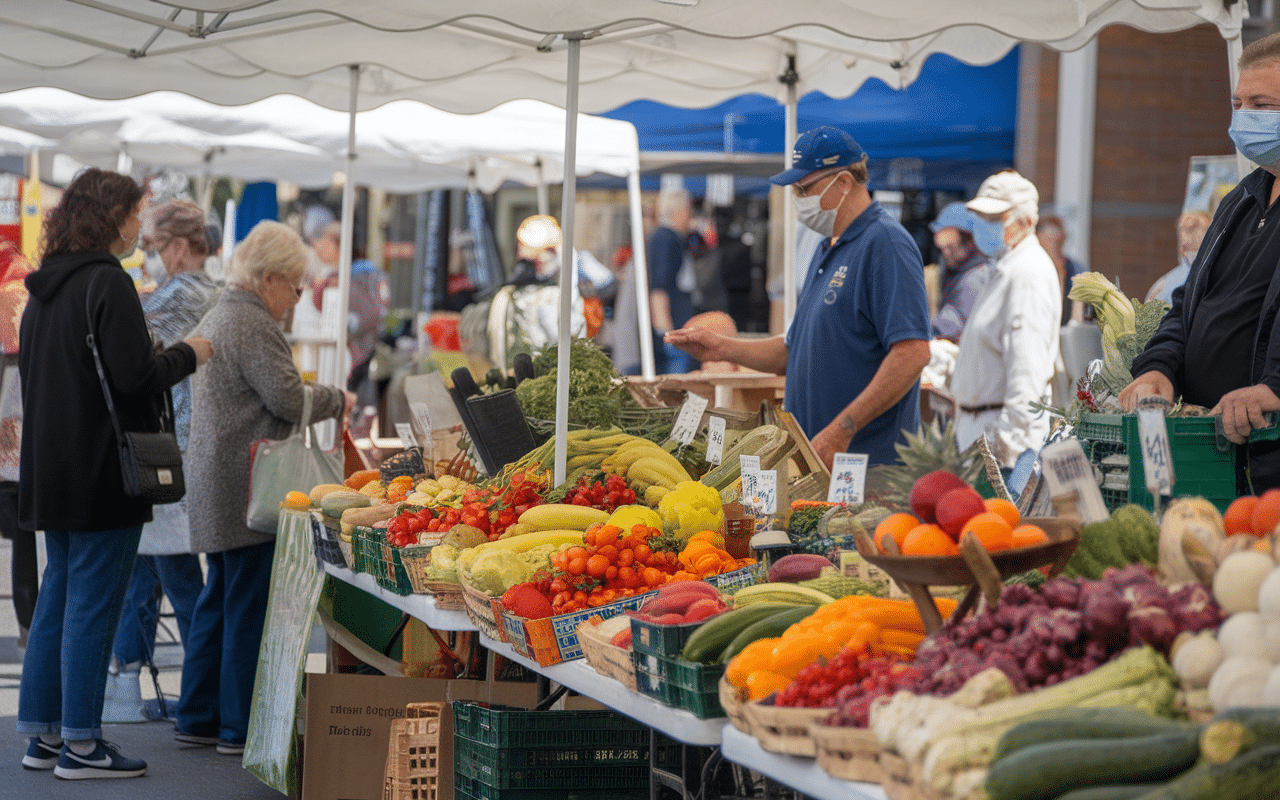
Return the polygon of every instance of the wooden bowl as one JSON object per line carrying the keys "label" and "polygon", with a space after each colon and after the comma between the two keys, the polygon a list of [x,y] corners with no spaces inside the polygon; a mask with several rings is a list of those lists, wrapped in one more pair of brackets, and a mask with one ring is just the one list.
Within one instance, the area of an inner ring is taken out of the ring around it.
{"label": "wooden bowl", "polygon": [[[1079,544],[1081,533],[1080,522],[1075,518],[1044,517],[1023,519],[1022,524],[1034,524],[1043,529],[1049,538],[1049,543],[988,553],[992,562],[1003,578],[1047,565],[1053,565],[1053,575],[1062,570]],[[974,584],[977,580],[968,562],[962,555],[950,556],[918,556],[886,555],[874,552],[861,554],[865,560],[898,581],[923,585],[942,585],[953,586]]]}

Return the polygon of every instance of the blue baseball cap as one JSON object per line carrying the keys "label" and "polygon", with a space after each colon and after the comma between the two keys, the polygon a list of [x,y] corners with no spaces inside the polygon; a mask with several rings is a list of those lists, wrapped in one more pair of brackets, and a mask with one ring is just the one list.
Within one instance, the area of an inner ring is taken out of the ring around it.
{"label": "blue baseball cap", "polygon": [[796,140],[793,153],[793,167],[770,178],[771,183],[782,186],[793,184],[813,172],[852,165],[861,161],[865,156],[863,149],[850,135],[839,129],[828,126],[821,126],[805,133]]}
{"label": "blue baseball cap", "polygon": [[964,202],[957,201],[946,206],[929,226],[932,232],[936,233],[946,227],[954,227],[972,234],[974,228],[975,214],[967,208]]}

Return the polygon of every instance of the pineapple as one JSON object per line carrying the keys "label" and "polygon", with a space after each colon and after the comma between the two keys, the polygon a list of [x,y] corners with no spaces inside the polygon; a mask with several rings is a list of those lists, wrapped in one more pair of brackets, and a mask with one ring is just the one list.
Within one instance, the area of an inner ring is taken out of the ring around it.
{"label": "pineapple", "polygon": [[901,463],[877,466],[868,471],[866,496],[880,504],[908,511],[907,499],[916,480],[927,473],[937,470],[946,470],[955,474],[972,486],[983,470],[983,460],[976,442],[963,452],[959,452],[952,421],[943,430],[936,419],[922,427],[919,434],[906,433],[906,443],[895,445]]}

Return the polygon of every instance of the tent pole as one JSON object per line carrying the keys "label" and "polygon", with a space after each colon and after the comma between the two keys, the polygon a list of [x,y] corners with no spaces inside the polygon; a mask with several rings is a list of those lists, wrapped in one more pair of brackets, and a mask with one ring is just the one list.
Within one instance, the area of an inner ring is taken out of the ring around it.
{"label": "tent pole", "polygon": [[[782,224],[783,234],[784,328],[790,325],[794,315],[797,302],[796,284],[795,280],[796,238],[794,194],[787,188],[783,193],[783,207],[785,219]],[[798,104],[797,91],[798,75],[795,69],[795,55],[788,55],[788,70],[779,78],[786,86],[784,149],[784,169],[790,169],[793,164],[793,148],[798,135]]]}
{"label": "tent pole", "polygon": [[1066,254],[1087,265],[1090,261],[1093,194],[1093,180],[1097,70],[1097,40],[1096,36],[1078,50],[1062,53],[1059,60],[1058,115],[1054,204],[1067,229]]}
{"label": "tent pole", "polygon": [[627,178],[630,212],[633,280],[635,284],[641,375],[646,380],[652,380],[656,377],[649,303],[649,286],[645,251],[639,166],[638,159]]}
{"label": "tent pole", "polygon": [[355,184],[354,179],[356,120],[360,66],[352,63],[349,67],[350,85],[350,96],[347,147],[347,163],[342,197],[338,297],[338,313],[336,317],[336,327],[335,380],[337,385],[345,387],[348,371],[346,367],[347,355],[347,324],[351,274],[352,247],[354,239]]}
{"label": "tent pole", "polygon": [[554,485],[565,482],[567,451],[567,423],[570,357],[570,333],[572,294],[575,285],[574,218],[576,195],[576,147],[578,112],[578,87],[580,64],[581,33],[565,34],[567,45],[567,64],[565,142],[561,221],[562,237],[559,282],[560,296],[559,319],[559,336],[555,410]]}
{"label": "tent pole", "polygon": [[[1242,33],[1241,28],[1244,2],[1238,2],[1232,7],[1231,14],[1234,23],[1234,34],[1225,37],[1227,46],[1230,89],[1234,92],[1239,79],[1239,60],[1242,53]],[[1238,178],[1242,179],[1252,171],[1253,166],[1247,158],[1237,151],[1236,155]]]}
{"label": "tent pole", "polygon": [[537,173],[537,180],[535,188],[536,194],[536,202],[539,215],[549,215],[550,211],[549,204],[549,195],[546,177],[544,173],[542,160],[539,157],[535,162],[535,166]]}

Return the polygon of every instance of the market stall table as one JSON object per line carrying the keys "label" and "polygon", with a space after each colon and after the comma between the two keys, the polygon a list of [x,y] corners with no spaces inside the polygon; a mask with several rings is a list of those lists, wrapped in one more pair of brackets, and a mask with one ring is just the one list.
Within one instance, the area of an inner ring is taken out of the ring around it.
{"label": "market stall table", "polygon": [[324,562],[324,571],[335,578],[377,597],[384,602],[421,621],[430,628],[440,631],[473,631],[477,629],[463,610],[450,610],[437,608],[434,596],[415,594],[401,596],[379,587],[371,574],[353,572],[349,569]]}
{"label": "market stall table", "polygon": [[727,724],[723,729],[721,751],[723,757],[798,790],[817,800],[886,800],[886,794],[880,785],[870,783],[847,781],[834,778],[824,771],[814,759],[776,754],[764,750],[754,737]]}
{"label": "market stall table", "polygon": [[785,376],[759,372],[748,372],[727,373],[697,372],[680,375],[661,375],[650,381],[635,377],[627,379],[640,384],[648,384],[659,393],[671,393],[670,400],[679,403],[679,395],[686,391],[704,396],[716,407],[751,413],[758,411],[761,401],[770,402],[782,398],[785,384]]}

